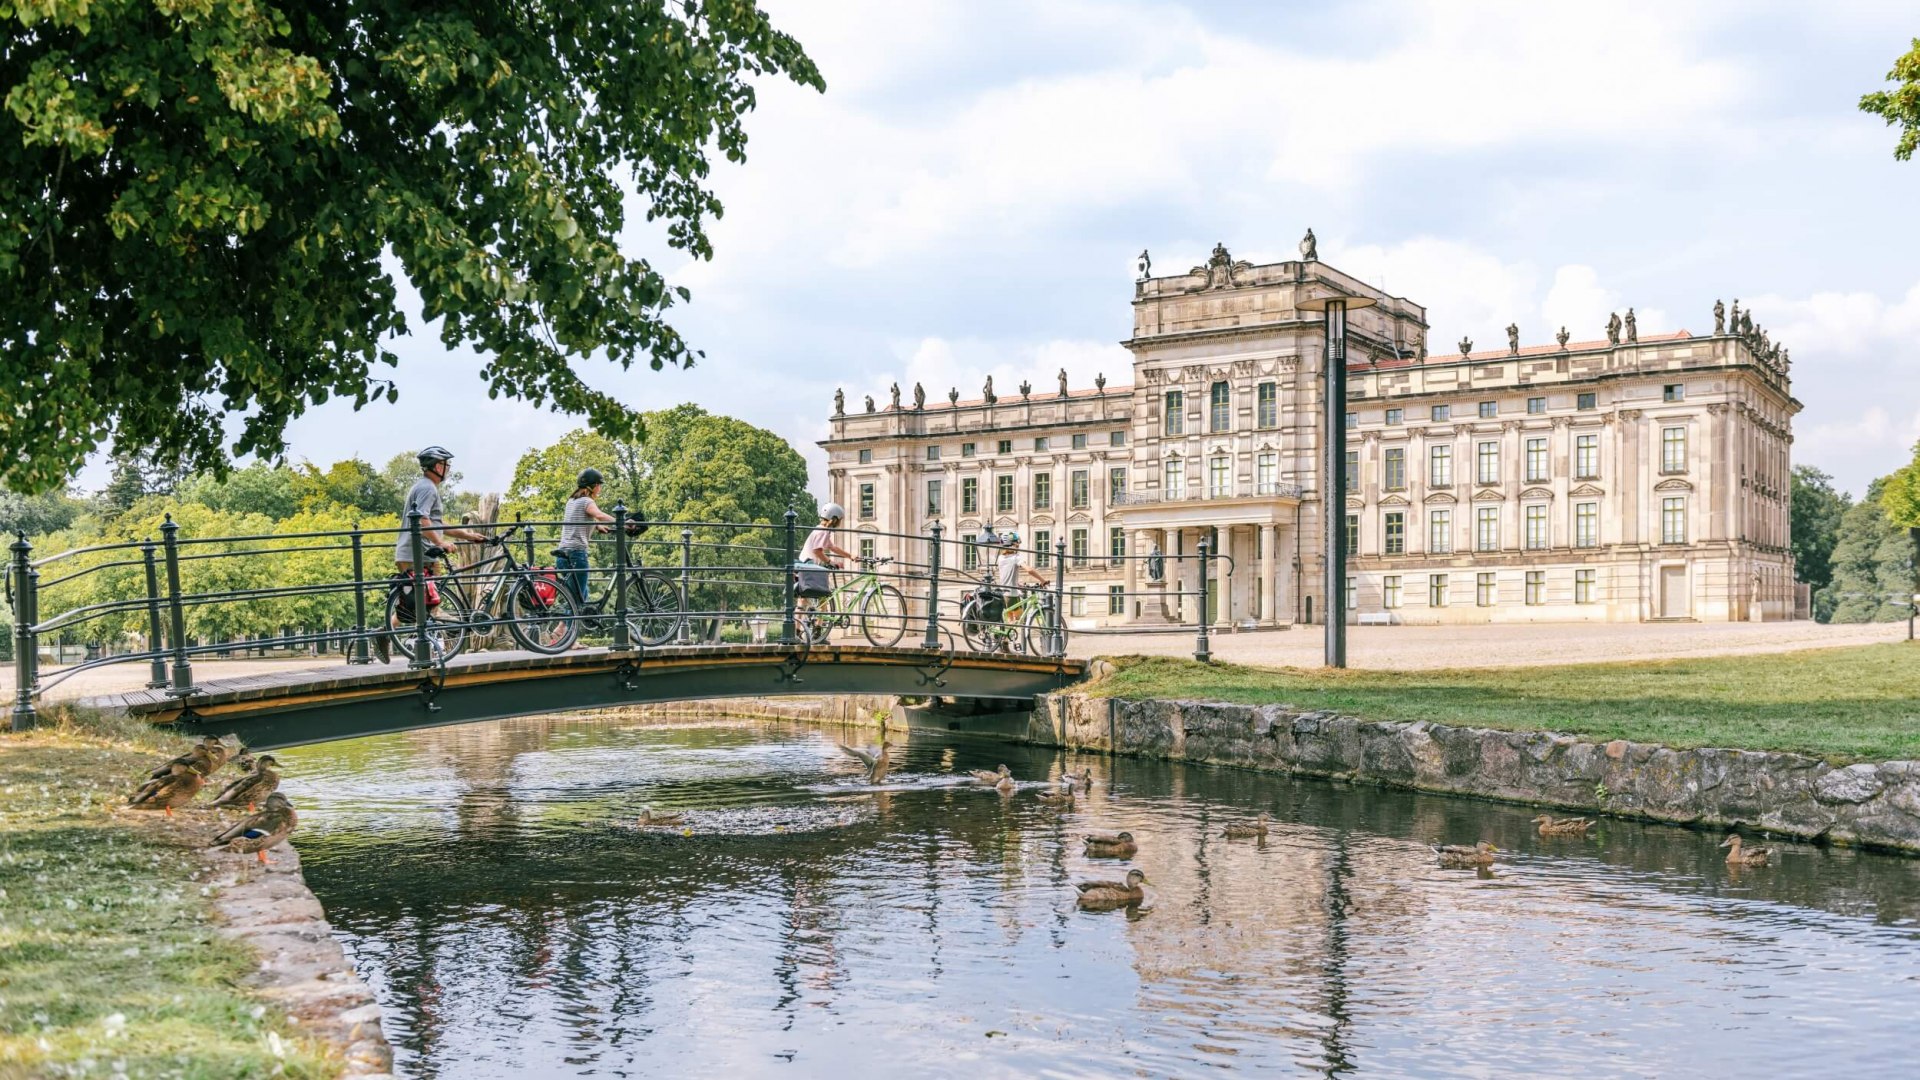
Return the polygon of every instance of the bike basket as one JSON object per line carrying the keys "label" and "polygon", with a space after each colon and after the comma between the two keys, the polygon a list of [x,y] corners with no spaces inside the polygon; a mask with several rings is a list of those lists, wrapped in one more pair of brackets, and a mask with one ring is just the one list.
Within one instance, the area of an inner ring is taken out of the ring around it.
{"label": "bike basket", "polygon": [[832,594],[830,574],[827,568],[810,562],[798,562],[792,566],[795,588],[795,595],[800,598],[815,599],[824,598]]}

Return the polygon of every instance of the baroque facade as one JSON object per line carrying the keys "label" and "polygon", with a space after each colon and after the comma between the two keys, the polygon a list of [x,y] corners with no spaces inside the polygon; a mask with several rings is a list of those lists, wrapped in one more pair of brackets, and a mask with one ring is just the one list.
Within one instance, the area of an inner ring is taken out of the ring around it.
{"label": "baroque facade", "polygon": [[[1210,571],[1208,617],[1220,628],[1315,623],[1324,609],[1321,530],[1329,520],[1346,529],[1350,553],[1347,605],[1350,620],[1410,623],[1790,619],[1795,596],[1788,530],[1792,399],[1787,354],[1735,306],[1730,322],[1716,303],[1714,333],[1639,335],[1634,313],[1611,319],[1602,340],[1522,346],[1512,325],[1506,349],[1428,355],[1426,310],[1318,262],[1310,233],[1299,260],[1255,266],[1217,246],[1207,262],[1183,274],[1152,277],[1144,252],[1133,293],[1132,385],[1070,390],[1063,371],[1052,386],[962,400],[956,390],[930,405],[921,389],[849,413],[837,398],[827,450],[830,497],[846,506],[863,549],[902,556],[889,534],[922,534],[938,519],[967,571],[982,571],[989,557],[973,546],[985,533],[1017,529],[1027,548],[1065,542],[1071,621],[1083,626],[1189,621],[1201,537],[1223,558]],[[1334,294],[1373,300],[1348,316],[1347,505],[1332,515],[1324,503],[1323,318],[1297,304]],[[1138,558],[1158,549],[1168,557],[1164,600]]]}

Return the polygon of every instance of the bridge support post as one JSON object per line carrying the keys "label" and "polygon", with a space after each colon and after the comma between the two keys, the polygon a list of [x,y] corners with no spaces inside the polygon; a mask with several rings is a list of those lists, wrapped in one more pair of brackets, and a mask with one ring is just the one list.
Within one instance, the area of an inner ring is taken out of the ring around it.
{"label": "bridge support post", "polygon": [[1197,544],[1198,566],[1197,629],[1194,659],[1202,663],[1210,663],[1209,621],[1207,607],[1209,588],[1208,582],[1210,547],[1209,541],[1203,537]]}
{"label": "bridge support post", "polygon": [[784,580],[784,616],[781,643],[790,645],[796,642],[796,596],[794,570],[796,555],[796,537],[797,513],[791,503],[784,516],[784,541],[785,561],[782,568]]}
{"label": "bridge support post", "polygon": [[409,539],[412,564],[412,599],[415,645],[409,668],[424,669],[434,666],[427,630],[427,621],[429,613],[429,599],[427,589],[427,571],[421,526],[422,516],[417,510],[408,514]]}
{"label": "bridge support post", "polygon": [[149,689],[164,689],[169,683],[166,663],[156,558],[156,546],[149,538],[141,547],[144,565],[147,593],[148,634],[150,661]]}
{"label": "bridge support post", "polygon": [[177,534],[180,528],[167,514],[161,527],[166,565],[172,655],[170,696],[186,696],[196,692],[191,662],[187,650],[183,603],[180,576]]}
{"label": "bridge support post", "polygon": [[614,589],[614,622],[611,647],[613,651],[626,651],[632,648],[631,634],[628,622],[628,600],[627,587],[629,559],[627,528],[627,509],[622,501],[613,508],[615,551]]}
{"label": "bridge support post", "polygon": [[10,549],[14,555],[11,573],[16,677],[15,705],[11,714],[11,730],[18,732],[34,728],[37,722],[34,694],[36,681],[37,641],[33,628],[37,615],[37,589],[36,572],[29,561],[32,549],[22,530]]}
{"label": "bridge support post", "polygon": [[1052,638],[1049,642],[1048,654],[1056,658],[1064,656],[1067,612],[1065,605],[1066,543],[1065,539],[1055,539],[1055,550],[1056,575],[1054,587],[1054,593]]}
{"label": "bridge support post", "polygon": [[922,647],[929,650],[940,649],[939,626],[939,598],[943,527],[937,519],[931,526],[929,542],[927,604],[925,633]]}
{"label": "bridge support post", "polygon": [[355,627],[352,642],[347,651],[346,662],[350,664],[367,664],[371,662],[367,638],[367,613],[363,550],[363,535],[357,524],[351,535],[352,560],[355,583]]}
{"label": "bridge support post", "polygon": [[680,571],[678,587],[679,593],[679,607],[682,615],[676,630],[676,644],[688,644],[691,640],[691,553],[692,531],[690,527],[683,527],[681,534]]}

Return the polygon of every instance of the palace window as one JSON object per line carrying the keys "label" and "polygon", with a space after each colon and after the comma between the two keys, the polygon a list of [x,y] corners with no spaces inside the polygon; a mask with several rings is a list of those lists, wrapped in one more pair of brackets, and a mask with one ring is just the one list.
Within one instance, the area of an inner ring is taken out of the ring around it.
{"label": "palace window", "polygon": [[1049,437],[1035,437],[1033,444],[1034,451],[1039,452],[1044,452],[1049,450],[1050,442]]}
{"label": "palace window", "polygon": [[1070,505],[1072,509],[1087,509],[1090,505],[1090,474],[1088,470],[1074,470],[1070,477]]}
{"label": "palace window", "polygon": [[875,557],[875,540],[872,538],[862,538],[859,542],[859,556],[864,559],[871,559]]}
{"label": "palace window", "polygon": [[1218,454],[1209,459],[1209,471],[1208,494],[1209,498],[1217,498],[1226,497],[1232,494],[1230,483],[1230,460],[1225,454]]}
{"label": "palace window", "polygon": [[1548,438],[1528,438],[1525,445],[1526,455],[1526,469],[1525,478],[1527,482],[1543,482],[1549,480],[1548,449]]}
{"label": "palace window", "polygon": [[943,479],[929,479],[926,484],[926,516],[940,516],[943,511]]}
{"label": "palace window", "polygon": [[1594,588],[1596,577],[1596,571],[1592,569],[1580,569],[1575,571],[1575,584],[1574,603],[1579,604],[1590,604],[1594,602]]}
{"label": "palace window", "polygon": [[1109,433],[1109,445],[1113,447],[1121,447],[1126,445],[1126,432],[1123,430],[1117,430]]}
{"label": "palace window", "polygon": [[1263,382],[1258,385],[1256,393],[1256,426],[1262,428],[1278,427],[1277,398],[1277,384],[1273,382]]}
{"label": "palace window", "polygon": [[1597,547],[1598,503],[1586,502],[1575,505],[1575,547]]}
{"label": "palace window", "polygon": [[1051,567],[1053,550],[1051,540],[1051,532],[1047,530],[1038,530],[1033,533],[1033,541],[1036,551],[1035,563],[1038,568]]}
{"label": "palace window", "polygon": [[1163,421],[1163,434],[1170,436],[1184,434],[1184,394],[1180,391],[1167,391],[1164,396]]}
{"label": "palace window", "polygon": [[1476,606],[1485,607],[1495,606],[1497,602],[1497,581],[1496,574],[1492,572],[1481,572],[1476,575]]}
{"label": "palace window", "polygon": [[977,570],[979,566],[979,551],[977,534],[961,534],[960,540],[962,547],[962,568],[968,570]]}
{"label": "palace window", "polygon": [[1077,450],[1086,449],[1088,445],[1088,436],[1084,433],[1076,433],[1071,436],[1070,444],[1072,449]]}
{"label": "palace window", "polygon": [[1388,448],[1384,454],[1383,486],[1386,491],[1404,490],[1406,486],[1405,464],[1406,450],[1402,448]]}
{"label": "palace window", "polygon": [[1452,552],[1451,517],[1451,510],[1434,510],[1429,512],[1429,526],[1428,549],[1429,553],[1440,554]]}
{"label": "palace window", "polygon": [[1087,613],[1086,592],[1086,586],[1072,586],[1069,592],[1069,612],[1072,617],[1085,617]]}
{"label": "palace window", "polygon": [[961,454],[963,458],[971,458],[976,456],[977,444],[973,442],[966,442],[961,445]]}
{"label": "palace window", "polygon": [[1389,610],[1398,609],[1401,605],[1402,584],[1400,575],[1385,575],[1382,580],[1382,607]]}
{"label": "palace window", "polygon": [[1498,403],[1495,401],[1483,401],[1478,403],[1478,414],[1479,418],[1486,419],[1496,418],[1498,414]]}
{"label": "palace window", "polygon": [[1676,473],[1685,472],[1687,467],[1687,429],[1683,426],[1675,426],[1662,428],[1662,460],[1661,469],[1663,473]]}
{"label": "palace window", "polygon": [[1550,534],[1547,505],[1535,504],[1525,507],[1525,547],[1529,550],[1542,550],[1548,548],[1550,541]]}
{"label": "palace window", "polygon": [[1589,411],[1596,408],[1597,400],[1597,393],[1587,392],[1577,395],[1576,409],[1584,411]]}
{"label": "palace window", "polygon": [[1430,448],[1429,486],[1433,488],[1448,488],[1452,486],[1452,447],[1448,445],[1437,445]]}
{"label": "palace window", "polygon": [[1358,600],[1357,577],[1349,575],[1346,579],[1345,598],[1345,611],[1357,611]]}
{"label": "palace window", "polygon": [[1125,614],[1125,596],[1124,585],[1109,585],[1107,588],[1108,596],[1107,614],[1116,616]]}
{"label": "palace window", "polygon": [[1525,578],[1525,603],[1530,606],[1538,606],[1544,604],[1545,571],[1526,571]]}
{"label": "palace window", "polygon": [[1345,415],[1345,426],[1348,430],[1357,428],[1359,424],[1357,412],[1348,411]]}
{"label": "palace window", "polygon": [[1430,418],[1432,422],[1444,422],[1450,420],[1450,405],[1433,405],[1430,410]]}
{"label": "palace window", "polygon": [[1012,452],[1012,441],[1007,439],[997,440],[996,449],[996,454],[1008,454]]}
{"label": "palace window", "polygon": [[1089,530],[1085,528],[1076,528],[1071,531],[1070,538],[1070,548],[1073,559],[1073,566],[1077,568],[1083,568],[1088,565],[1089,551]]}
{"label": "palace window", "polygon": [[1109,528],[1109,554],[1111,564],[1117,566],[1123,563],[1126,553],[1125,530],[1117,525]]}
{"label": "palace window", "polygon": [[1666,384],[1663,388],[1663,401],[1671,403],[1685,401],[1685,384]]}
{"label": "palace window", "polygon": [[1346,515],[1345,528],[1345,534],[1346,550],[1350,556],[1358,553],[1360,537],[1360,515],[1351,513]]}
{"label": "palace window", "polygon": [[1051,509],[1051,482],[1053,478],[1051,473],[1037,473],[1031,477],[1032,509],[1037,511]]}
{"label": "palace window", "polygon": [[1267,451],[1256,454],[1255,475],[1257,487],[1256,494],[1267,495],[1273,494],[1277,485],[1278,457],[1277,452]]}
{"label": "palace window", "polygon": [[1500,546],[1499,529],[1499,507],[1480,507],[1476,509],[1475,532],[1475,542],[1476,550],[1484,552],[1498,551]]}
{"label": "palace window", "polygon": [[1123,503],[1127,484],[1127,469],[1123,467],[1114,467],[1109,470],[1109,504],[1114,505],[1119,505]]}
{"label": "palace window", "polygon": [[961,514],[974,514],[978,512],[978,495],[979,483],[977,478],[963,478],[961,482]]}
{"label": "palace window", "polygon": [[1528,414],[1533,415],[1545,414],[1546,410],[1546,398],[1542,396],[1528,397],[1526,410]]}
{"label": "palace window", "polygon": [[1385,424],[1392,426],[1402,425],[1403,421],[1403,410],[1398,408],[1390,408],[1385,411]]}
{"label": "palace window", "polygon": [[1448,574],[1431,574],[1429,578],[1429,590],[1428,603],[1430,607],[1448,607]]}
{"label": "palace window", "polygon": [[1479,484],[1497,484],[1500,478],[1500,444],[1496,441],[1483,441],[1477,444],[1476,456],[1477,480]]}
{"label": "palace window", "polygon": [[937,461],[941,459],[941,447],[937,445],[930,445],[925,448],[925,458],[929,461]]}
{"label": "palace window", "polygon": [[1178,458],[1168,458],[1164,464],[1163,498],[1172,501],[1184,500],[1186,496],[1186,474],[1184,462]]}
{"label": "palace window", "polygon": [[1686,501],[1684,497],[1669,497],[1663,499],[1661,516],[1662,528],[1662,544],[1683,544],[1687,542],[1686,527]]}
{"label": "palace window", "polygon": [[858,515],[860,520],[872,520],[875,512],[875,486],[871,483],[864,483],[859,486]]}
{"label": "palace window", "polygon": [[1383,553],[1387,555],[1405,554],[1405,513],[1400,511],[1384,513],[1383,526]]}
{"label": "palace window", "polygon": [[1014,477],[1010,475],[996,476],[996,507],[998,513],[1011,513],[1015,508]]}
{"label": "palace window", "polygon": [[1231,398],[1229,384],[1223,381],[1211,384],[1209,396],[1210,400],[1209,428],[1211,432],[1225,432],[1231,430]]}
{"label": "palace window", "polygon": [[1576,436],[1575,459],[1575,478],[1588,480],[1597,479],[1599,475],[1598,443],[1599,437],[1596,433]]}
{"label": "palace window", "polygon": [[871,449],[862,449],[858,451],[858,463],[863,464],[869,464],[873,461]]}
{"label": "palace window", "polygon": [[1346,488],[1349,493],[1357,491],[1360,485],[1360,474],[1359,451],[1349,450],[1345,454],[1345,464]]}

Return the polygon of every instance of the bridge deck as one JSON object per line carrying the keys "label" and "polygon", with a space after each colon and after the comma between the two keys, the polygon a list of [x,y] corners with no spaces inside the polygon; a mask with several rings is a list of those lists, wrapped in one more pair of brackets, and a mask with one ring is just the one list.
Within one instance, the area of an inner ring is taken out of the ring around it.
{"label": "bridge deck", "polygon": [[666,646],[622,653],[592,648],[553,656],[522,652],[485,652],[459,656],[440,669],[416,670],[397,663],[269,673],[204,683],[185,697],[148,689],[84,699],[80,705],[125,713],[194,733],[235,734],[248,745],[264,749],[410,729],[534,714],[719,697],[856,693],[925,694],[1018,700],[1060,688],[1084,676],[1085,661],[832,644],[803,650],[781,645]]}

